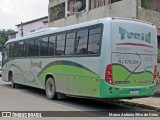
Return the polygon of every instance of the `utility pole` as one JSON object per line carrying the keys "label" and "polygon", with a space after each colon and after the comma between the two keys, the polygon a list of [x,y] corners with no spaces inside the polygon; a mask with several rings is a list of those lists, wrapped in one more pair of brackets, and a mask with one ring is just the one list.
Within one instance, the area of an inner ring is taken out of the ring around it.
{"label": "utility pole", "polygon": [[20,28],[21,32],[21,37],[23,37],[23,23],[21,21],[21,30]]}

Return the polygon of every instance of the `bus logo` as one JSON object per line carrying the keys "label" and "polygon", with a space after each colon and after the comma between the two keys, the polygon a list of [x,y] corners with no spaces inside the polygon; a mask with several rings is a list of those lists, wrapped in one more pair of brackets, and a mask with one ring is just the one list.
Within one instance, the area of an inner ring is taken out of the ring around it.
{"label": "bus logo", "polygon": [[42,66],[42,61],[38,62],[33,62],[31,59],[31,68],[36,67],[37,68],[41,68]]}
{"label": "bus logo", "polygon": [[147,33],[136,33],[127,31],[125,28],[119,27],[119,32],[121,36],[121,40],[123,40],[127,38],[130,39],[138,39],[144,41],[148,43],[151,43],[151,32]]}

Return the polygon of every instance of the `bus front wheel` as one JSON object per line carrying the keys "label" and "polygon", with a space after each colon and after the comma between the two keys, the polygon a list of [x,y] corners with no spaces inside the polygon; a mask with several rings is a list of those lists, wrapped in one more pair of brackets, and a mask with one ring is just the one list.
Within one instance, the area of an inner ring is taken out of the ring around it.
{"label": "bus front wheel", "polygon": [[53,77],[52,79],[51,77],[47,79],[45,87],[46,94],[47,98],[52,99],[50,100],[55,99],[56,99],[57,94],[56,96],[56,91],[55,80],[54,82]]}

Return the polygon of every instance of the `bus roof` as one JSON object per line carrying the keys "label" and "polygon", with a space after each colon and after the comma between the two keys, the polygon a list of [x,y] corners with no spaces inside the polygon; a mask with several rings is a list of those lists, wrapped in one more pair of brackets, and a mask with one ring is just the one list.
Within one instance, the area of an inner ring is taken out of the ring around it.
{"label": "bus roof", "polygon": [[100,23],[104,23],[105,21],[114,20],[123,20],[141,22],[147,24],[153,25],[152,23],[140,20],[128,18],[116,17],[106,17],[108,18],[103,18],[99,19],[86,22],[76,24],[63,27],[59,28],[49,28],[38,31],[37,31],[30,33],[27,34],[22,37],[20,37],[13,39],[8,40],[5,44],[7,44],[7,43],[16,41],[23,40],[35,37],[37,37],[50,34],[55,33],[61,32],[67,30],[75,29],[81,27],[89,26],[90,25],[94,25]]}

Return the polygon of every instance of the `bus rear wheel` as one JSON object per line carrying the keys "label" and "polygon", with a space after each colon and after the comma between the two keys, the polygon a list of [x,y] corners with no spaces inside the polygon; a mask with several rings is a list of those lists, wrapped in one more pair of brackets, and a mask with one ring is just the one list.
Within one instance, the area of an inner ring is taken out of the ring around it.
{"label": "bus rear wheel", "polygon": [[16,84],[14,83],[12,71],[11,73],[10,71],[9,76],[9,81],[11,81],[11,84],[12,88],[15,88]]}
{"label": "bus rear wheel", "polygon": [[47,98],[52,100],[57,98],[56,91],[55,80],[54,82],[53,77],[52,79],[51,77],[47,79],[45,87],[46,94]]}

